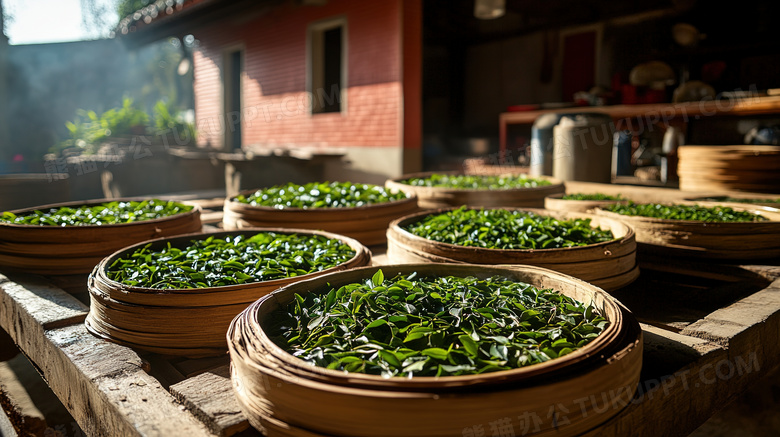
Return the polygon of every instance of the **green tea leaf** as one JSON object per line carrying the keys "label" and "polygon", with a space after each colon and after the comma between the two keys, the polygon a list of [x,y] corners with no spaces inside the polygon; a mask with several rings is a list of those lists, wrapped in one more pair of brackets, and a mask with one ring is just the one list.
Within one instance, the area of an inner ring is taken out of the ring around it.
{"label": "green tea leaf", "polygon": [[[296,296],[290,304],[271,315],[268,332],[274,342],[293,355],[313,365],[337,370],[381,375],[385,377],[442,376],[486,373],[532,365],[571,353],[587,344],[599,335],[609,324],[592,305],[578,302],[552,290],[536,288],[529,284],[497,276],[483,279],[467,276],[419,277],[413,273],[406,277],[378,278],[310,291],[306,296]],[[375,287],[373,281],[382,282],[381,286]]]}
{"label": "green tea leaf", "polygon": [[[470,209],[464,206],[458,209],[424,216],[418,221],[407,225],[404,229],[413,234],[430,240],[463,246],[497,249],[548,249],[589,245],[614,240],[614,236],[611,231],[591,226],[590,219],[559,220],[554,218],[520,210],[492,209]],[[463,232],[469,225],[477,230],[469,232]]]}
{"label": "green tea leaf", "polygon": [[479,349],[477,343],[468,335],[460,335],[458,338],[463,346],[469,354],[475,357],[478,356]]}
{"label": "green tea leaf", "polygon": [[532,178],[522,175],[504,175],[500,176],[484,175],[452,175],[435,173],[423,178],[412,178],[400,181],[401,183],[414,186],[439,187],[443,187],[459,189],[474,189],[483,190],[506,189],[532,188],[551,185],[551,182],[544,179]]}
{"label": "green tea leaf", "polygon": [[0,218],[0,222],[27,225],[50,226],[87,226],[121,224],[156,219],[190,211],[195,207],[175,202],[156,199],[150,199],[140,202],[136,201],[122,202],[108,202],[93,206],[81,206],[52,208],[45,211],[36,210],[20,215],[15,215],[9,212],[4,212]]}
{"label": "green tea leaf", "polygon": [[290,183],[266,188],[259,190],[247,197],[242,195],[236,196],[232,200],[236,202],[245,203],[255,206],[265,206],[279,209],[292,208],[300,208],[305,209],[358,207],[368,205],[391,202],[406,199],[410,196],[403,192],[393,192],[380,186],[368,184],[359,184],[348,182],[314,182],[301,185]]}
{"label": "green tea leaf", "polygon": [[380,268],[373,276],[371,280],[373,287],[377,287],[383,284],[384,280],[384,276],[382,271]]}

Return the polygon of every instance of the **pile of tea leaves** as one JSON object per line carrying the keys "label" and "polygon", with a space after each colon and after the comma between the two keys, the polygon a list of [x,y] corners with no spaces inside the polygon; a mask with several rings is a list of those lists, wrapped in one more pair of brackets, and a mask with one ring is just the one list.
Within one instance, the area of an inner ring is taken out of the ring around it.
{"label": "pile of tea leaves", "polygon": [[551,185],[551,181],[519,175],[507,175],[503,176],[491,175],[452,175],[435,173],[423,178],[412,178],[400,181],[400,183],[414,186],[431,187],[443,187],[457,189],[476,189],[481,190],[530,188]]}
{"label": "pile of tea leaves", "polygon": [[591,245],[616,239],[611,231],[592,227],[589,218],[561,220],[527,211],[499,209],[469,209],[465,206],[455,210],[429,215],[404,227],[406,231],[424,238],[444,243],[493,249],[550,249]]}
{"label": "pile of tea leaves", "polygon": [[10,212],[4,212],[0,217],[0,222],[27,225],[54,226],[75,226],[106,225],[130,223],[161,218],[190,211],[195,207],[175,202],[156,199],[150,199],[141,201],[129,201],[125,202],[115,201],[90,206],[86,205],[80,206],[60,207],[43,210],[36,210],[20,215],[16,215]]}
{"label": "pile of tea leaves", "polygon": [[468,276],[417,277],[416,273],[386,279],[379,269],[370,280],[316,290],[303,296],[297,294],[290,304],[273,315],[264,328],[276,344],[293,355],[314,365],[336,370],[380,375],[384,377],[443,376],[478,374],[524,367],[570,354],[596,338],[610,324],[592,305],[578,302],[550,289],[539,289],[529,284],[497,276],[484,279]]}
{"label": "pile of tea leaves", "polygon": [[768,220],[764,217],[747,211],[738,211],[726,206],[717,206],[709,207],[694,205],[672,205],[651,203],[641,204],[630,202],[626,204],[615,204],[606,206],[604,209],[618,214],[630,216],[638,216],[662,219],[709,222],[754,222]]}
{"label": "pile of tea leaves", "polygon": [[247,238],[243,235],[218,237],[213,236],[200,240],[193,240],[183,248],[171,247],[170,243],[161,250],[152,250],[150,244],[116,260],[107,269],[108,278],[126,285],[157,289],[182,289],[215,287],[251,283],[298,276],[316,272],[344,263],[354,257],[356,253],[350,246],[337,239],[332,239],[318,235],[261,232]]}
{"label": "pile of tea leaves", "polygon": [[566,194],[561,197],[562,200],[587,201],[618,201],[623,199],[621,195],[614,196],[601,193],[592,193],[588,194],[582,193],[572,193],[570,194]]}
{"label": "pile of tea leaves", "polygon": [[239,195],[235,197],[234,201],[257,206],[273,207],[278,209],[293,208],[311,209],[316,208],[334,208],[357,207],[406,199],[410,196],[403,192],[393,192],[380,186],[369,184],[356,184],[349,182],[323,182],[321,183],[309,183],[302,185],[291,183],[258,190],[249,196]]}
{"label": "pile of tea leaves", "polygon": [[760,198],[737,198],[725,196],[720,196],[716,197],[702,198],[696,200],[702,201],[717,202],[739,203],[756,204],[780,204],[780,199]]}

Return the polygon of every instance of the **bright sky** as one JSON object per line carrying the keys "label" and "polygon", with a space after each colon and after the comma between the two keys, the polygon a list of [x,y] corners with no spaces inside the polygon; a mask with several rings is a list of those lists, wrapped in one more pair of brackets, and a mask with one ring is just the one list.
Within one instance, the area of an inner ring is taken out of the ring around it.
{"label": "bright sky", "polygon": [[[82,27],[81,0],[1,0],[3,4],[3,12],[11,18],[6,27],[5,32],[11,44],[26,44],[56,42],[73,41],[88,39],[94,39],[100,36],[93,32],[89,32]],[[117,21],[112,7],[112,15],[105,17],[109,20]],[[115,0],[100,0],[103,3],[115,5]]]}

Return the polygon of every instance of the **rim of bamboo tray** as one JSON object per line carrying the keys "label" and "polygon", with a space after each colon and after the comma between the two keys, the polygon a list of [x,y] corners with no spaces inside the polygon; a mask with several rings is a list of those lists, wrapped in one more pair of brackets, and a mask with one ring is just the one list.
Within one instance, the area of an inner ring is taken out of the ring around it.
{"label": "rim of bamboo tray", "polygon": [[417,207],[417,196],[413,193],[405,193],[407,198],[385,202],[375,203],[353,207],[298,208],[296,207],[288,207],[280,208],[257,205],[252,205],[248,203],[239,202],[235,200],[238,195],[250,195],[264,188],[240,191],[237,195],[225,198],[225,209],[235,213],[241,212],[241,210],[267,213],[276,215],[284,220],[291,220],[304,214],[303,221],[307,221],[311,220],[310,216],[316,212],[325,215],[331,215],[354,214],[363,212],[382,213],[392,214],[397,210],[404,210]]}
{"label": "rim of bamboo tray", "polygon": [[[431,255],[445,256],[446,253],[468,253],[473,256],[480,256],[485,263],[492,263],[505,264],[513,259],[528,259],[533,256],[535,262],[543,263],[550,262],[540,258],[546,255],[566,254],[571,255],[585,255],[590,254],[599,249],[609,252],[612,257],[623,256],[635,251],[635,244],[631,244],[635,239],[635,233],[632,227],[617,219],[610,217],[601,217],[593,214],[563,211],[553,211],[544,209],[520,207],[496,207],[480,208],[487,210],[503,209],[513,211],[531,212],[540,215],[568,219],[580,218],[591,219],[591,227],[609,226],[610,230],[615,238],[609,241],[582,246],[562,248],[540,249],[501,249],[466,246],[432,240],[413,234],[402,227],[419,221],[428,216],[453,211],[459,208],[454,207],[420,212],[402,217],[393,221],[388,228],[388,240],[393,233],[407,241],[439,249]],[[586,256],[582,259],[568,257],[559,261],[567,264],[585,260],[592,261],[593,256]]]}
{"label": "rim of bamboo tray", "polygon": [[[123,248],[104,258],[95,268],[89,279],[90,289],[95,288],[122,303],[145,305],[151,304],[161,306],[186,304],[190,306],[217,306],[233,303],[247,303],[255,301],[257,297],[242,298],[239,293],[234,299],[229,299],[224,295],[232,292],[257,288],[278,288],[291,282],[314,277],[370,263],[371,253],[368,248],[355,239],[330,232],[306,229],[253,227],[237,230],[193,233],[145,241]],[[165,247],[170,243],[172,247],[182,248],[194,240],[204,240],[210,237],[251,235],[268,232],[288,235],[293,234],[316,235],[339,240],[348,245],[355,251],[355,255],[344,263],[319,271],[299,276],[240,284],[201,288],[155,289],[124,284],[108,278],[106,273],[109,266],[117,259],[149,244],[155,249]],[[210,302],[211,297],[220,297],[219,302]],[[197,298],[205,298],[208,302],[198,303]]]}
{"label": "rim of bamboo tray", "polygon": [[[343,385],[352,387],[415,390],[435,388],[494,385],[509,382],[527,381],[538,376],[570,371],[575,365],[586,362],[589,358],[597,356],[620,336],[624,325],[624,315],[618,302],[602,289],[583,281],[551,270],[533,266],[496,267],[471,264],[453,264],[424,263],[389,266],[368,266],[330,274],[288,285],[258,300],[233,320],[227,335],[230,350],[234,352],[238,326],[244,324],[246,329],[240,339],[248,347],[256,348],[250,354],[250,360],[272,367],[282,367],[293,375],[330,384]],[[422,276],[433,275],[458,275],[483,277],[500,275],[531,284],[540,288],[551,288],[584,303],[582,299],[571,295],[583,294],[591,297],[591,302],[611,324],[596,338],[581,348],[562,357],[525,367],[483,374],[439,377],[416,377],[409,379],[401,377],[385,378],[379,375],[350,373],[313,366],[283,350],[268,337],[259,319],[288,304],[296,293],[303,295],[326,286],[337,287],[341,285],[370,278],[381,268],[387,277],[415,272]]]}
{"label": "rim of bamboo tray", "polygon": [[[552,405],[562,402],[577,410],[577,400],[595,393],[613,390],[627,393],[626,406],[638,382],[642,363],[642,330],[628,310],[619,306],[626,321],[625,328],[617,339],[587,365],[552,377],[539,378],[530,384],[512,383],[482,388],[465,386],[451,390],[438,386],[423,391],[337,386],[289,374],[283,367],[264,367],[250,361],[243,343],[231,349],[231,379],[238,402],[252,425],[272,436],[312,437],[337,435],[364,436],[430,436],[443,437],[458,434],[466,427],[491,421],[497,417],[512,416],[524,411],[544,415]],[[548,424],[538,431],[540,436],[575,435],[594,428],[619,412],[623,408],[601,409],[592,408],[585,411],[569,424]],[[333,421],[333,414],[348,408],[351,414],[369,413],[371,417],[356,424]],[[391,424],[391,432],[383,427],[377,428],[376,423],[392,418],[399,419]],[[410,414],[415,425],[407,425]]]}
{"label": "rim of bamboo tray", "polygon": [[555,193],[545,197],[544,202],[544,209],[558,211],[584,212],[598,207],[617,203],[621,204],[629,202],[627,199],[607,200],[574,200],[562,199],[562,197],[568,193]]}
{"label": "rim of bamboo tray", "polygon": [[[411,191],[402,190],[410,193],[421,191],[428,191],[438,193],[453,192],[475,194],[489,192],[492,194],[504,193],[530,192],[528,193],[538,192],[542,193],[551,190],[556,191],[564,188],[563,181],[546,175],[534,176],[513,173],[497,174],[479,174],[465,173],[461,171],[434,171],[430,172],[424,172],[410,173],[396,178],[388,179],[384,185],[388,188],[393,188],[401,190],[405,188]],[[485,176],[514,177],[523,176],[529,179],[536,179],[549,181],[552,184],[533,187],[516,187],[489,189],[487,188],[469,189],[449,187],[431,186],[417,186],[403,183],[402,181],[412,178],[425,178],[435,174],[473,176]]]}
{"label": "rim of bamboo tray", "polygon": [[[86,234],[95,237],[103,232],[107,233],[118,230],[128,230],[158,224],[165,224],[170,227],[180,220],[185,226],[188,220],[197,215],[198,229],[201,225],[199,218],[202,210],[199,205],[183,201],[159,199],[165,201],[170,201],[194,207],[192,210],[163,217],[126,223],[98,225],[60,226],[42,225],[16,224],[0,222],[0,229],[3,235],[2,239],[8,241],[38,243],[50,243],[59,244],[49,234],[63,234],[63,231],[68,231],[65,235]],[[139,201],[150,200],[155,197],[125,197],[114,199],[95,199],[80,201],[73,201],[49,204],[7,211],[17,215],[40,210],[63,207],[86,206],[95,206],[102,203]],[[44,235],[40,239],[30,239],[32,235]],[[71,244],[64,241],[60,244]]]}
{"label": "rim of bamboo tray", "polygon": [[780,232],[780,212],[777,208],[734,204],[718,202],[674,201],[676,202],[664,202],[660,204],[671,206],[676,205],[697,205],[710,207],[719,205],[729,207],[735,210],[749,212],[769,219],[764,221],[738,222],[712,222],[688,220],[664,219],[634,215],[625,215],[597,208],[594,215],[618,219],[624,219],[630,223],[637,222],[662,225],[669,225],[679,228],[691,228],[705,231],[716,230],[718,235],[722,235],[724,230],[732,230],[736,232],[744,232],[746,228],[753,227],[755,231]]}
{"label": "rim of bamboo tray", "polygon": [[131,341],[117,339],[106,334],[104,328],[101,327],[102,322],[89,313],[85,320],[85,326],[88,332],[97,337],[103,340],[129,347],[163,355],[176,356],[182,356],[192,358],[210,357],[220,355],[225,353],[226,347],[177,348],[157,346],[152,346]]}
{"label": "rim of bamboo tray", "polygon": [[[709,196],[702,195],[698,195],[695,197],[687,197],[683,200],[687,202],[693,202],[701,204],[709,204],[711,203],[730,206],[730,207],[734,205],[744,207],[748,206],[759,207],[767,207],[775,209],[780,209],[780,195],[776,194],[762,193],[753,193],[755,194],[738,198],[743,199],[774,199],[778,202],[767,202],[749,203],[729,201],[727,200],[729,197],[734,198],[733,193],[728,194],[717,194]],[[716,199],[714,200],[707,200],[709,199]]]}

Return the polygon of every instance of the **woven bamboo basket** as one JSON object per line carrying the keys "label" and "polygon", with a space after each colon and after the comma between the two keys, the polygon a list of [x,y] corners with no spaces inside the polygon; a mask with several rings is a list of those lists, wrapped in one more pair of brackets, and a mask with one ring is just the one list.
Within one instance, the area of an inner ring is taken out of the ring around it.
{"label": "woven bamboo basket", "polygon": [[[399,266],[382,266],[386,277],[416,272],[422,276],[445,275],[486,277],[500,275],[540,287],[552,288],[580,301],[592,302],[611,323],[596,339],[582,348],[563,357],[519,369],[474,375],[439,377],[393,378],[342,372],[312,366],[280,349],[266,336],[265,325],[269,315],[292,300],[296,292],[301,295],[370,278],[379,267],[354,269],[292,284],[254,303],[233,321],[228,334],[234,390],[240,405],[252,425],[269,436],[311,437],[315,436],[390,437],[412,436],[437,437],[459,435],[478,426],[489,429],[489,423],[506,418],[537,418],[538,436],[566,436],[575,435],[597,426],[618,413],[620,409],[602,408],[579,401],[603,393],[622,393],[626,401],[632,397],[639,379],[642,356],[642,335],[638,323],[628,311],[603,291],[582,281],[545,269],[527,266],[508,268],[447,264],[415,264]],[[556,424],[549,414],[551,410],[572,412],[564,420],[561,416]]]}
{"label": "woven bamboo basket", "polygon": [[780,185],[780,146],[756,145],[742,145],[716,146],[691,145],[679,147],[678,152],[679,157],[678,172],[681,191],[715,191],[734,190],[771,193],[777,192]]}
{"label": "woven bamboo basket", "polygon": [[591,212],[595,209],[616,203],[625,203],[625,200],[565,200],[561,198],[565,195],[562,193],[551,195],[545,198],[544,208],[548,210],[575,212]]}
{"label": "woven bamboo basket", "polygon": [[[200,231],[202,226],[200,218],[201,208],[196,205],[191,211],[162,218],[123,224],[61,227],[51,226],[23,225],[0,223],[0,266],[17,271],[46,275],[83,275],[84,279],[104,257],[126,246],[150,239],[190,233]],[[121,201],[141,201],[146,199],[136,198],[124,198],[81,201],[53,204],[17,210],[10,212],[19,215],[34,211],[60,207],[91,206],[106,202]]]}
{"label": "woven bamboo basket", "polygon": [[[225,229],[241,229],[247,227],[288,227],[300,229],[323,230],[353,238],[368,246],[385,244],[385,232],[389,223],[397,218],[419,210],[415,195],[403,200],[349,208],[319,208],[313,209],[291,208],[278,209],[272,207],[254,206],[234,201],[230,198],[226,199],[224,207],[223,225]],[[249,190],[239,193],[248,196],[257,190]]]}
{"label": "woven bamboo basket", "polygon": [[[693,202],[704,205],[725,205],[725,206],[742,208],[749,207],[766,207],[780,209],[780,198],[775,194],[746,196],[745,194],[741,194],[739,198],[746,199],[757,199],[768,200],[770,201],[762,202],[758,201],[751,203],[728,201],[729,197],[735,197],[726,195],[718,196],[694,197],[685,198],[684,201]],[[778,191],[780,191],[780,187],[778,187]]]}
{"label": "woven bamboo basket", "polygon": [[428,211],[407,216],[392,222],[387,232],[388,245],[387,255],[391,264],[428,262],[451,263],[465,263],[489,265],[532,265],[545,268],[576,277],[609,291],[619,289],[633,282],[640,275],[636,260],[636,243],[633,229],[617,219],[601,217],[583,213],[573,213],[532,209],[522,209],[542,215],[551,216],[557,219],[590,218],[592,226],[611,230],[616,240],[579,247],[552,249],[491,249],[462,246],[430,240],[410,233],[403,228],[429,215],[444,212],[448,210]]}
{"label": "woven bamboo basket", "polygon": [[[254,228],[236,231],[193,234],[144,242],[123,249],[102,260],[89,277],[90,309],[86,322],[87,329],[97,336],[117,343],[162,354],[197,357],[223,354],[227,349],[225,334],[232,319],[254,301],[279,288],[294,282],[323,275],[332,272],[370,264],[371,252],[356,240],[327,232],[290,229]],[[338,239],[349,245],[356,252],[355,256],[343,264],[318,272],[295,277],[237,285],[192,289],[178,289],[162,290],[124,285],[108,278],[106,270],[117,259],[150,243],[153,250],[161,249],[169,244],[173,247],[184,247],[193,240],[230,235],[253,235],[261,231],[268,231],[284,234],[312,234]]]}
{"label": "woven bamboo basket", "polygon": [[[717,223],[696,221],[670,220],[636,216],[622,215],[600,209],[595,210],[595,215],[623,221],[634,229],[640,250],[663,255],[673,255],[732,260],[765,259],[780,257],[780,211],[774,208],[745,206],[737,204],[728,204],[735,210],[747,211],[764,216],[770,220],[761,222],[735,222]],[[712,206],[718,203],[695,202],[704,206]],[[693,202],[676,202],[680,204],[690,204]]]}
{"label": "woven bamboo basket", "polygon": [[[544,176],[535,177],[550,181],[552,185],[530,188],[502,189],[491,190],[485,189],[456,189],[444,187],[421,187],[405,184],[400,181],[412,178],[422,178],[430,176],[433,172],[408,174],[399,178],[388,180],[385,185],[388,189],[397,189],[408,193],[417,195],[420,208],[429,209],[447,208],[451,206],[494,207],[498,206],[513,207],[535,207],[540,208],[544,207],[544,201],[545,197],[566,191],[563,183],[559,180]],[[443,172],[443,174],[458,174],[455,172]]]}

